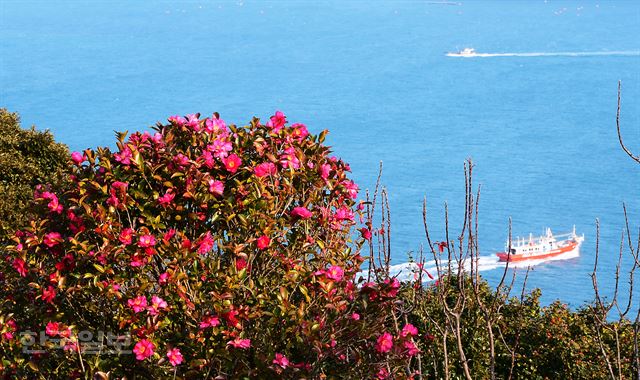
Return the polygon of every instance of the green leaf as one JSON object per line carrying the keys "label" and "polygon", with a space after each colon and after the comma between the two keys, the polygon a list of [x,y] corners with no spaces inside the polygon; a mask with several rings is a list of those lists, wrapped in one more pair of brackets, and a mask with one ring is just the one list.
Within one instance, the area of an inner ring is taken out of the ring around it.
{"label": "green leaf", "polygon": [[105,268],[102,266],[98,264],[94,263],[93,265],[100,273],[104,273],[105,272]]}
{"label": "green leaf", "polygon": [[311,298],[309,297],[308,290],[305,285],[300,285],[299,288],[301,292],[305,297],[306,302],[311,302]]}
{"label": "green leaf", "polygon": [[40,370],[38,366],[34,361],[30,360],[27,364],[33,371],[37,372],[41,371]]}

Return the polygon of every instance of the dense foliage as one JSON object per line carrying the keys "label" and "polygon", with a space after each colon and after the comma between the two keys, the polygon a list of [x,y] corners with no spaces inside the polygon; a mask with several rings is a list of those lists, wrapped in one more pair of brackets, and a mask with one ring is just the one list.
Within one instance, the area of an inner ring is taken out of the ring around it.
{"label": "dense foliage", "polygon": [[41,132],[34,129],[21,129],[19,116],[0,107],[0,241],[7,239],[12,231],[25,224],[30,217],[29,208],[33,200],[33,191],[38,184],[47,183],[57,188],[61,186],[64,180],[63,174],[68,162],[68,151],[65,145],[55,142],[51,133],[47,131]]}
{"label": "dense foliage", "polygon": [[345,375],[360,378],[408,377],[407,358],[418,353],[412,339],[418,332],[394,319],[399,281],[381,278],[378,282],[356,283],[362,260],[359,250],[364,240],[350,241],[359,211],[356,207],[357,186],[346,176],[350,166],[330,154],[329,148],[322,144],[326,132],[313,137],[302,124],[287,125],[285,116],[279,111],[264,125],[256,118],[247,126],[226,125],[216,113],[210,118],[172,116],[152,133],[118,134],[117,151],[101,148],[71,154],[71,186],[63,193],[45,185],[36,189],[35,219],[15,233],[8,253],[0,262],[0,346],[3,374],[26,378],[38,373],[56,377],[84,377],[101,370],[114,376],[220,378],[260,377],[313,378]]}
{"label": "dense foliage", "polygon": [[[118,134],[117,151],[103,148],[70,154],[47,133],[19,129],[18,116],[0,109],[0,222],[4,236],[0,260],[0,377],[9,378],[106,378],[333,378],[408,378],[420,372],[422,378],[588,379],[631,378],[640,374],[638,354],[638,319],[611,321],[599,302],[572,311],[560,302],[541,307],[538,289],[513,298],[504,284],[493,290],[480,276],[455,270],[463,251],[442,259],[438,273],[429,273],[416,264],[416,281],[401,284],[384,270],[384,258],[368,262],[376,270],[366,284],[358,275],[367,256],[361,256],[363,243],[390,259],[389,219],[373,229],[373,202],[356,203],[358,188],[348,177],[349,165],[333,156],[324,144],[325,131],[315,137],[301,124],[288,125],[285,116],[278,111],[265,125],[255,118],[248,126],[227,125],[215,114],[209,118],[173,116],[149,133]],[[428,241],[435,256],[453,248],[453,244]],[[365,226],[357,226],[361,237],[353,242],[355,226],[365,219]],[[475,209],[471,196],[467,197],[467,210]],[[465,225],[470,232],[473,224],[470,216]],[[433,281],[424,284],[422,275]]]}
{"label": "dense foliage", "polygon": [[[612,371],[617,379],[617,349],[620,349],[619,365],[621,378],[636,378],[638,369],[634,367],[637,355],[634,350],[634,323],[626,319],[622,321],[610,321],[599,329],[599,325],[594,319],[594,306],[587,305],[574,312],[559,300],[545,307],[539,304],[540,291],[536,289],[519,297],[506,298],[480,278],[476,287],[481,304],[489,305],[496,301],[495,306],[499,311],[495,319],[497,323],[493,327],[496,358],[494,376],[499,379],[603,379],[611,377],[600,347],[600,340],[607,356],[612,359]],[[448,329],[442,301],[452,308],[459,297],[458,277],[454,275],[441,278],[440,282],[424,287],[402,286],[401,297],[414,306],[408,320],[424,333],[419,341],[424,352],[422,356],[422,374],[429,379],[443,378],[447,362],[450,378],[465,378],[456,344],[455,330]],[[491,378],[489,348],[490,337],[485,316],[473,290],[473,279],[465,275],[463,293],[465,306],[461,315],[460,332],[464,354],[474,378]],[[446,297],[441,300],[439,288],[445,288]],[[617,331],[619,342],[614,339]]]}

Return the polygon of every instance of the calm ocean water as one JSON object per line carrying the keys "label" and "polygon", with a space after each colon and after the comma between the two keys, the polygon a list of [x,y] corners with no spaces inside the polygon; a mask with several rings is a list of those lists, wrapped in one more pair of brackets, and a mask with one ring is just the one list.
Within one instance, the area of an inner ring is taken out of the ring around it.
{"label": "calm ocean water", "polygon": [[[141,130],[173,114],[219,111],[227,122],[245,123],[253,116],[268,117],[276,108],[285,112],[290,121],[305,122],[314,133],[328,127],[334,152],[352,164],[353,176],[363,189],[374,187],[379,160],[384,162],[383,181],[391,194],[394,264],[400,264],[424,242],[421,220],[421,197],[428,196],[431,223],[436,240],[442,240],[442,202],[449,201],[454,227],[461,222],[464,188],[463,161],[471,156],[476,164],[474,183],[483,185],[480,209],[480,248],[484,257],[483,274],[494,283],[501,272],[490,257],[504,246],[509,216],[513,218],[514,235],[539,234],[547,226],[558,232],[568,232],[573,226],[587,237],[579,258],[539,263],[529,277],[529,287],[541,287],[545,304],[559,298],[575,307],[592,298],[590,277],[594,258],[596,217],[601,219],[601,288],[611,293],[623,222],[622,203],[626,201],[632,227],[637,232],[640,221],[640,168],[620,151],[615,131],[616,81],[623,80],[622,126],[629,146],[640,153],[640,2],[537,1],[533,2],[373,2],[234,1],[92,2],[0,1],[0,105],[21,113],[24,124],[52,130],[56,138],[76,150],[114,143],[113,130]],[[504,53],[508,55],[477,58],[447,58],[444,53],[470,46],[483,53]]]}

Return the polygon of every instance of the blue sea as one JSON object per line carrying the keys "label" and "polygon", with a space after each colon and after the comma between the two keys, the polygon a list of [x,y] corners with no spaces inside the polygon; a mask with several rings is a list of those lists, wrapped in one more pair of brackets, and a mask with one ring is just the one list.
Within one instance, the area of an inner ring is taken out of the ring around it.
{"label": "blue sea", "polygon": [[[511,216],[514,235],[541,234],[546,226],[558,233],[575,229],[586,238],[578,258],[537,262],[529,276],[528,288],[542,288],[544,304],[559,299],[575,308],[593,298],[590,275],[595,257],[596,218],[600,219],[600,289],[610,295],[624,224],[622,204],[626,202],[630,225],[636,240],[640,223],[640,168],[619,147],[615,124],[618,80],[622,81],[621,127],[628,147],[640,154],[640,1],[270,1],[22,1],[0,0],[0,106],[21,113],[23,124],[50,130],[73,150],[114,144],[114,130],[143,130],[172,114],[219,112],[227,122],[246,123],[255,115],[264,118],[281,109],[292,122],[304,122],[312,132],[330,129],[328,141],[336,154],[352,164],[353,177],[362,189],[374,188],[380,160],[384,166],[382,181],[390,193],[393,264],[402,264],[425,243],[421,212],[423,196],[429,200],[429,222],[434,240],[444,240],[444,202],[448,202],[452,234],[460,230],[464,201],[464,160],[474,159],[474,185],[481,185],[479,236],[483,275],[495,284],[503,271],[493,256],[504,247]],[[444,55],[470,46],[486,56],[465,58]],[[625,249],[620,285],[626,288],[632,261]],[[640,298],[640,283],[636,283],[635,297]]]}

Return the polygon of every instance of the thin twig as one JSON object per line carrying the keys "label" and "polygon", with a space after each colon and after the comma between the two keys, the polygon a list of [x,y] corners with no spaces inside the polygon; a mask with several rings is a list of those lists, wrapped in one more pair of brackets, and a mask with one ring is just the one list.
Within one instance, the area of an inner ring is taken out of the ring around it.
{"label": "thin twig", "polygon": [[619,142],[622,148],[627,155],[631,158],[638,163],[640,163],[640,156],[635,156],[626,146],[623,141],[620,129],[620,125],[619,118],[620,120],[621,98],[621,80],[618,83],[618,100],[617,104],[616,123],[617,131]]}

